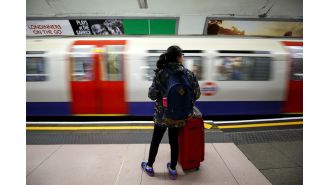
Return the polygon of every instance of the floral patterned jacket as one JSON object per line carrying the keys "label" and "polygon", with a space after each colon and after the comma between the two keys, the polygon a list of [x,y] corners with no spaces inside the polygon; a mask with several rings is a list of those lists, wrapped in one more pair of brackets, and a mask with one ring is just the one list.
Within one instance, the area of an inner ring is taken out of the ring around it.
{"label": "floral patterned jacket", "polygon": [[[154,120],[155,124],[156,124],[163,127],[182,127],[186,124],[186,120],[173,120],[166,118],[165,112],[162,103],[162,99],[165,95],[166,91],[163,87],[166,86],[167,80],[169,75],[167,71],[168,70],[163,69],[158,72],[156,72],[153,82],[149,89],[148,97],[152,100],[156,100],[155,103],[155,107]],[[188,79],[192,87],[194,102],[199,98],[201,94],[199,85],[196,76],[190,70],[186,69],[183,65],[174,63],[170,63],[164,68],[170,68],[168,69],[175,73],[178,72],[184,72],[188,75]]]}

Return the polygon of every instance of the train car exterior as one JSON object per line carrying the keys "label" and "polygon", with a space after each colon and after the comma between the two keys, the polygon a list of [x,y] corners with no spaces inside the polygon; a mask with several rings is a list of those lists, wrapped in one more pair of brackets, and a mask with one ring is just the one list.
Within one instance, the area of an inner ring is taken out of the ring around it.
{"label": "train car exterior", "polygon": [[[201,97],[196,104],[201,110],[204,115],[248,115],[277,114],[293,112],[302,112],[302,40],[287,41],[282,39],[225,37],[224,38],[210,37],[183,36],[157,37],[104,37],[88,38],[84,37],[60,38],[27,38],[27,116],[61,116],[84,115],[117,115],[152,116],[154,103],[147,96],[158,57],[163,52],[171,45],[178,45],[184,50],[185,58],[184,65],[195,73],[198,78],[202,93]],[[294,71],[292,67],[292,62],[301,67]],[[300,93],[298,97],[291,93]]]}

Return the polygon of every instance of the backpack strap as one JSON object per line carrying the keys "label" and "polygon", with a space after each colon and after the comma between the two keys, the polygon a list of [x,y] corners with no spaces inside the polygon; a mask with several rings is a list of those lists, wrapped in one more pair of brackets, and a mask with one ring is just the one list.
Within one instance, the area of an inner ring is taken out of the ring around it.
{"label": "backpack strap", "polygon": [[190,89],[192,89],[192,85],[190,81],[189,80],[189,76],[187,71],[185,69],[184,73],[184,77],[183,78],[186,84],[188,84]]}

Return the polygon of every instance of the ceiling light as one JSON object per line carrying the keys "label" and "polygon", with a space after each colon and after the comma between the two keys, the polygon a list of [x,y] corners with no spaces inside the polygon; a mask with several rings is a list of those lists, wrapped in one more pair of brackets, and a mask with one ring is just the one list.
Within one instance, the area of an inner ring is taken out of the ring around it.
{"label": "ceiling light", "polygon": [[138,0],[139,6],[141,9],[147,9],[148,7],[147,0]]}

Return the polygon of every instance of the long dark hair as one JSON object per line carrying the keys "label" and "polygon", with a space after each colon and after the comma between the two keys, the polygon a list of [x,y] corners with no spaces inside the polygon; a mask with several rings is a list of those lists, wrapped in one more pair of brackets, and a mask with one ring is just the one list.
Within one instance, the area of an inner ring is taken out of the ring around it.
{"label": "long dark hair", "polygon": [[162,69],[169,63],[179,63],[178,58],[178,57],[182,55],[182,49],[178,46],[174,45],[167,48],[166,53],[161,54],[158,59],[156,64],[157,68],[155,71],[156,72],[160,71]]}
{"label": "long dark hair", "polygon": [[177,58],[181,56],[183,54],[182,50],[179,46],[175,45],[170,46],[167,50],[166,55],[166,61],[167,59],[169,63],[179,63],[178,59]]}
{"label": "long dark hair", "polygon": [[159,72],[160,70],[164,68],[167,63],[166,57],[166,53],[164,53],[160,55],[158,60],[156,64],[157,68],[155,71],[155,72]]}
{"label": "long dark hair", "polygon": [[164,53],[160,55],[156,65],[157,67],[158,68],[154,71],[156,72],[160,71],[162,69],[169,63],[179,63],[177,57],[182,55],[182,50],[179,46],[175,45],[172,46],[171,46],[167,49],[166,53]]}

